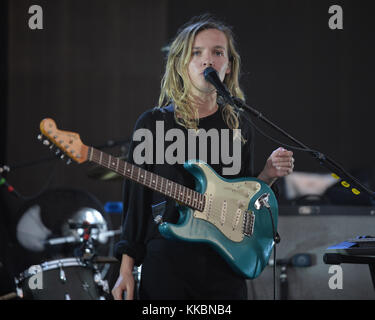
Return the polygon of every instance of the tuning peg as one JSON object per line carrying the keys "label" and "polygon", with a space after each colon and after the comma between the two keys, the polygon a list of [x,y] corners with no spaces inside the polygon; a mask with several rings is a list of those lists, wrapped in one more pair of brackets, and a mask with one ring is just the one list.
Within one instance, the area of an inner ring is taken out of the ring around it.
{"label": "tuning peg", "polygon": [[70,165],[72,161],[69,157],[66,163],[68,165]]}
{"label": "tuning peg", "polygon": [[43,144],[46,146],[49,146],[50,144],[49,140],[45,140],[47,139],[43,140]]}
{"label": "tuning peg", "polygon": [[37,139],[41,141],[43,139],[43,135],[41,134],[40,133],[37,137]]}
{"label": "tuning peg", "polygon": [[52,143],[49,147],[50,151],[51,150],[55,147],[54,146]]}
{"label": "tuning peg", "polygon": [[60,159],[64,159],[65,157],[65,155],[63,153],[60,157]]}
{"label": "tuning peg", "polygon": [[57,155],[59,155],[61,152],[60,148],[59,150],[58,148],[55,153]]}

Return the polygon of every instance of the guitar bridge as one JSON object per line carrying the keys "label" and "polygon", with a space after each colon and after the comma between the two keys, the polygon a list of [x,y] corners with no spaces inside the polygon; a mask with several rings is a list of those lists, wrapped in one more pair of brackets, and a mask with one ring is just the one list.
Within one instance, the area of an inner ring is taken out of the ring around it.
{"label": "guitar bridge", "polygon": [[248,210],[246,210],[244,211],[243,220],[243,234],[250,237],[251,236],[253,235],[255,219],[255,216],[253,212]]}

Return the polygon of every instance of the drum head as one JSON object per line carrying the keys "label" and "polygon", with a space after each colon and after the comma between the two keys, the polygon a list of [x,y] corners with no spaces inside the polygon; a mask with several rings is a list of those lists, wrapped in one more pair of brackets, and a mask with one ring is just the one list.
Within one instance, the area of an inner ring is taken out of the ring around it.
{"label": "drum head", "polygon": [[28,300],[100,300],[100,291],[98,286],[95,282],[95,277],[94,270],[85,265],[75,258],[66,258],[57,260],[49,261],[33,266],[26,270],[20,275],[19,280],[18,287],[22,289],[23,299]]}

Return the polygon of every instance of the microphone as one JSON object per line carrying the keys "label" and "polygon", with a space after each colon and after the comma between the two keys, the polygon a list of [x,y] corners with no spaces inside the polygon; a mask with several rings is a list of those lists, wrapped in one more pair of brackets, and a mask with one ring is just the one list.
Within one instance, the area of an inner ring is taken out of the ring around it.
{"label": "microphone", "polygon": [[[314,254],[304,253],[299,253],[301,254],[296,254],[291,257],[292,258],[282,259],[277,259],[276,261],[276,265],[280,266],[303,267],[308,267],[312,266],[316,264],[316,257]],[[270,266],[273,266],[274,262],[273,260],[270,260],[269,263]]]}
{"label": "microphone", "polygon": [[220,79],[215,69],[211,67],[207,67],[204,71],[203,73],[206,81],[209,82],[216,88],[217,92],[225,101],[233,106],[236,106],[231,95],[229,91],[225,85]]}

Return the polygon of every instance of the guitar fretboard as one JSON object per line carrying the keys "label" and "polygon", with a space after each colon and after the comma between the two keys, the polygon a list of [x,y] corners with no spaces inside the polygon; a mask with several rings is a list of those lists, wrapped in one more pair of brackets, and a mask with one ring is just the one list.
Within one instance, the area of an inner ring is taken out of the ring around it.
{"label": "guitar fretboard", "polygon": [[121,175],[128,179],[132,180],[149,188],[172,198],[182,204],[190,207],[195,210],[204,211],[205,199],[204,195],[194,190],[177,183],[139,167],[118,158],[105,153],[92,147],[88,147],[88,159]]}

